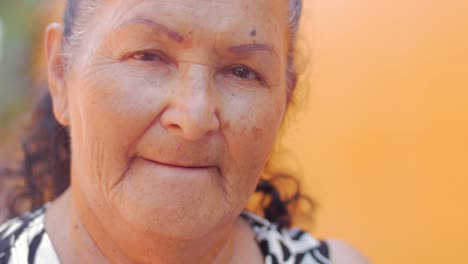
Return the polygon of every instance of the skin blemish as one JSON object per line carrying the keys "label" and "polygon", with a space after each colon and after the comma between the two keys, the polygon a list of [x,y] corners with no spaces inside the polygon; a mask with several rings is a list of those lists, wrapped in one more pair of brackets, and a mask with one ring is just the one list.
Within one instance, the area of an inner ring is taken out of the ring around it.
{"label": "skin blemish", "polygon": [[257,34],[257,32],[255,28],[253,28],[250,32],[250,36],[255,37]]}

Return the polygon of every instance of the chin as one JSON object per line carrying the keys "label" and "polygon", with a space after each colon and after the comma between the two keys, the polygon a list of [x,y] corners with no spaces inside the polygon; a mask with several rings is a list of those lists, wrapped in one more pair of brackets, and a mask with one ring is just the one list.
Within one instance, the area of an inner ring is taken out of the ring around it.
{"label": "chin", "polygon": [[150,204],[143,204],[139,206],[132,203],[127,203],[116,205],[116,209],[118,210],[120,215],[130,227],[131,229],[140,233],[143,232],[149,235],[153,236],[182,239],[188,240],[203,237],[222,223],[228,218],[229,211],[224,211],[226,206],[217,201],[207,201],[197,202],[188,198],[174,201],[171,205],[163,206],[158,203]]}
{"label": "chin", "polygon": [[148,232],[154,235],[169,237],[176,237],[180,239],[192,239],[206,235],[209,231],[213,229],[225,220],[228,215],[236,210],[232,203],[228,202],[226,195],[220,186],[214,181],[201,180],[200,182],[189,181],[185,183],[177,182],[174,186],[174,181],[165,181],[157,178],[150,181],[146,178],[145,184],[139,184],[144,175],[141,175],[133,178],[129,177],[123,181],[117,191],[119,191],[118,200],[112,201],[114,209],[116,209],[119,216],[125,219],[126,224],[131,225],[131,229],[140,232]]}

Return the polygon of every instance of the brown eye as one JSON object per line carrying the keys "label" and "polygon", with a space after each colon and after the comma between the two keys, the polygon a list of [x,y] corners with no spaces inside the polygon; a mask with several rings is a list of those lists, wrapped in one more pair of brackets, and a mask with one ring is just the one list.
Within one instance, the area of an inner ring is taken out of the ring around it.
{"label": "brown eye", "polygon": [[262,81],[262,79],[257,73],[246,66],[234,66],[228,70],[230,74],[231,74],[238,78],[246,80],[253,80]]}
{"label": "brown eye", "polygon": [[138,52],[129,57],[132,59],[146,62],[149,62],[162,61],[163,59],[161,55],[157,52],[151,51],[144,51],[142,52]]}
{"label": "brown eye", "polygon": [[145,50],[141,51],[133,52],[125,56],[124,55],[124,60],[136,63],[143,64],[165,63],[169,62],[168,61],[162,52],[161,52],[157,50]]}

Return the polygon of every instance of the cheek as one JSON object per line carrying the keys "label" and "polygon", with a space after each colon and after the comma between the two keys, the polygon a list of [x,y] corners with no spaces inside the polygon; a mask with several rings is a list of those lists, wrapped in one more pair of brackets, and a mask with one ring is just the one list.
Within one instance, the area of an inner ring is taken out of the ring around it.
{"label": "cheek", "polygon": [[83,175],[93,175],[89,181],[102,189],[101,192],[107,192],[128,168],[131,148],[135,141],[144,131],[164,105],[164,96],[161,89],[154,89],[159,83],[151,82],[146,78],[127,77],[132,75],[111,67],[107,70],[93,69],[91,74],[86,74],[74,82],[75,86],[71,88],[71,106],[70,113],[71,117],[72,143],[75,147],[73,151],[77,165],[88,168]]}
{"label": "cheek", "polygon": [[257,100],[251,104],[244,104],[245,108],[238,107],[234,112],[234,118],[225,124],[223,128],[230,155],[230,171],[236,171],[235,176],[233,172],[232,177],[236,177],[236,179],[230,179],[237,181],[240,188],[247,188],[253,192],[255,184],[262,172],[271,152],[274,143],[282,120],[284,104],[279,100],[274,100],[274,98],[269,98],[270,100],[261,101]]}

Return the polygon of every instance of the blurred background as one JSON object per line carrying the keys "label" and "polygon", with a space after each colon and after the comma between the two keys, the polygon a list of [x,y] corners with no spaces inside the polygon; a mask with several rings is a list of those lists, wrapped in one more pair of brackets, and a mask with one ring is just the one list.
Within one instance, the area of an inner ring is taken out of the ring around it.
{"label": "blurred background", "polygon": [[[468,181],[468,0],[402,0],[320,1],[304,0],[305,9],[300,40],[303,57],[307,59],[308,67],[303,77],[309,86],[308,93],[300,92],[302,98],[282,140],[282,145],[292,157],[293,166],[300,175],[308,194],[318,202],[319,208],[314,226],[305,222],[303,227],[313,231],[318,237],[331,237],[346,240],[361,250],[376,263],[388,264],[431,263],[468,263]],[[29,117],[29,112],[44,81],[44,67],[42,53],[42,41],[45,24],[60,20],[63,1],[45,0],[0,0],[0,165],[13,164],[18,158],[19,136]],[[11,186],[15,181],[2,181],[0,188],[0,201]]]}

